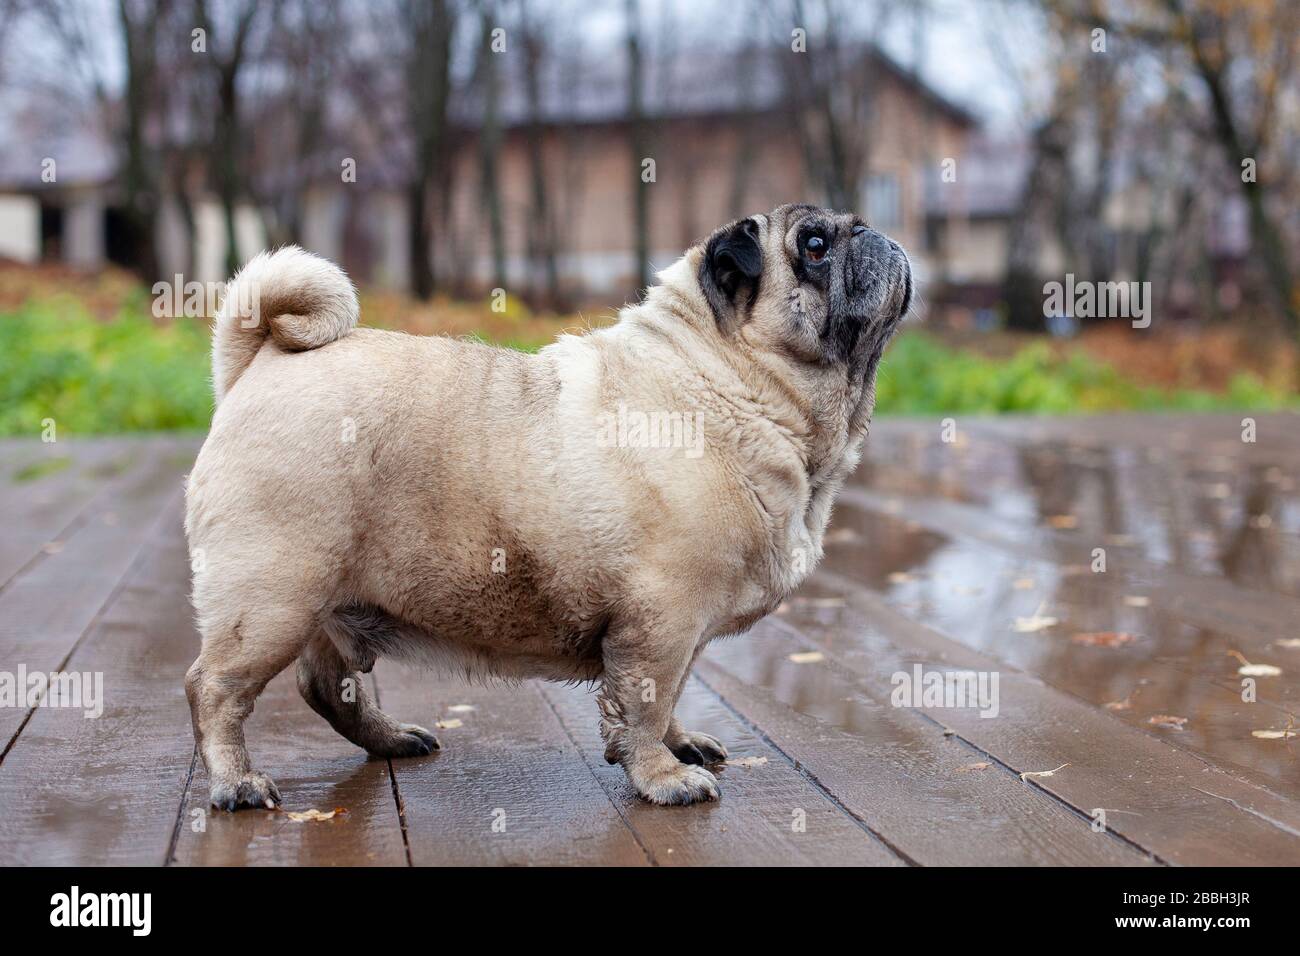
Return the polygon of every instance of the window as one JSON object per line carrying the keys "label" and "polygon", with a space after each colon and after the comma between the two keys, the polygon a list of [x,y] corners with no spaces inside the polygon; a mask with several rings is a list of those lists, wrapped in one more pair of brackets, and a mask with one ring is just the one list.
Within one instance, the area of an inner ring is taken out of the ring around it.
{"label": "window", "polygon": [[872,227],[884,231],[898,229],[902,224],[901,195],[898,177],[891,173],[873,173],[868,177],[866,189],[866,219]]}

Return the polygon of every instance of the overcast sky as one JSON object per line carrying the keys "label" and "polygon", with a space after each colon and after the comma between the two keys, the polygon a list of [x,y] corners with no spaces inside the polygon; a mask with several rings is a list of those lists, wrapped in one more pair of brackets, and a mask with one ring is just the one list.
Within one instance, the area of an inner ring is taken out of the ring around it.
{"label": "overcast sky", "polygon": [[[1049,50],[1043,24],[1031,0],[878,0],[843,4],[844,9],[860,8],[865,18],[878,8],[890,11],[878,38],[887,51],[902,64],[915,68],[937,90],[988,120],[994,128],[1015,127],[1024,120],[1025,109],[1049,92],[1043,82]],[[682,44],[721,33],[734,37],[748,29],[740,20],[752,16],[753,6],[729,0],[641,0],[644,21],[649,29],[661,21],[678,24]],[[584,34],[594,39],[617,44],[625,32],[624,2],[578,0]],[[874,33],[872,23],[859,21],[851,25],[856,33]],[[808,1],[807,8],[814,12],[820,5]],[[773,6],[784,10],[782,0],[774,0]]]}
{"label": "overcast sky", "polygon": [[[843,2],[854,22],[843,25],[846,35],[874,35],[897,61],[917,69],[935,89],[984,118],[995,129],[1023,127],[1027,107],[1032,112],[1035,98],[1044,95],[1041,79],[1049,47],[1031,0],[881,0],[877,2]],[[764,9],[763,4],[721,0],[641,0],[641,15],[647,34],[667,29],[680,47],[706,49],[753,38],[764,26],[753,22],[756,10]],[[567,35],[579,37],[583,47],[619,56],[626,29],[624,0],[546,0],[546,5],[563,10],[557,20]],[[5,58],[11,75],[45,46],[54,61],[60,56],[39,30],[31,35],[11,36]],[[111,0],[81,0],[92,35],[117,30],[116,17]],[[100,70],[113,87],[122,77],[115,43],[99,46],[108,57]],[[806,8],[815,12],[822,5],[809,1]],[[0,116],[6,104],[0,88]],[[882,21],[874,11],[888,10]],[[785,5],[778,0],[771,6],[785,10]]]}

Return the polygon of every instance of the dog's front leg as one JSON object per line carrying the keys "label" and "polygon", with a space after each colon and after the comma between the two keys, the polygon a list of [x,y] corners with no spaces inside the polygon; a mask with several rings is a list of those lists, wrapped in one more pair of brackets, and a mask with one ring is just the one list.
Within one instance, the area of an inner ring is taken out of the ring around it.
{"label": "dog's front leg", "polygon": [[676,715],[676,709],[696,660],[706,644],[701,641],[695,647],[689,664],[678,683],[673,696],[673,712],[663,741],[682,763],[698,765],[720,763],[726,760],[728,751],[721,741],[711,735],[696,731],[686,730]]}
{"label": "dog's front leg", "polygon": [[611,629],[603,644],[604,673],[598,701],[601,712],[601,731],[608,757],[622,764],[634,788],[644,798],[657,804],[683,804],[716,799],[719,794],[715,776],[701,766],[682,763],[664,742],[673,720],[673,706],[695,653],[698,634],[689,628],[674,632],[658,627],[630,625]]}

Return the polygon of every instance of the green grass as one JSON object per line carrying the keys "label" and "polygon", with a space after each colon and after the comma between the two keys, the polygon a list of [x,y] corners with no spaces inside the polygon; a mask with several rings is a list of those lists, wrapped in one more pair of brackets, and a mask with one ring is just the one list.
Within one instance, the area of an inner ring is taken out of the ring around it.
{"label": "green grass", "polygon": [[993,359],[965,350],[948,348],[922,332],[908,331],[890,346],[882,363],[877,385],[877,408],[880,414],[985,414],[1008,413],[1073,414],[1127,411],[1178,410],[1182,411],[1275,410],[1299,405],[1296,396],[1268,389],[1256,376],[1246,373],[1236,375],[1225,393],[1144,386],[1123,377],[1112,367],[1077,351],[1060,357],[1044,342],[1025,346],[1009,359]]}
{"label": "green grass", "polygon": [[168,430],[202,430],[208,426],[213,405],[209,381],[208,334],[202,322],[186,318],[157,326],[151,318],[148,300],[143,295],[123,308],[114,322],[97,322],[73,297],[57,296],[30,302],[16,311],[0,314],[0,435],[40,435],[43,419],[54,419],[60,435]]}
{"label": "green grass", "polygon": [[[206,429],[213,405],[209,381],[209,337],[204,321],[188,319],[158,323],[151,318],[148,299],[141,291],[109,323],[96,320],[74,296],[59,294],[34,299],[16,310],[0,314],[0,435],[39,435],[45,418],[55,419],[60,435]],[[889,348],[878,380],[878,409],[881,414],[1031,413],[1062,414],[1134,410],[1266,410],[1298,406],[1296,396],[1270,390],[1250,374],[1239,375],[1224,394],[1148,387],[1122,377],[1113,368],[1077,352],[1061,357],[1043,342],[1024,347],[1009,359],[993,359],[945,346],[923,332],[908,331]],[[533,351],[534,343],[501,342]]]}

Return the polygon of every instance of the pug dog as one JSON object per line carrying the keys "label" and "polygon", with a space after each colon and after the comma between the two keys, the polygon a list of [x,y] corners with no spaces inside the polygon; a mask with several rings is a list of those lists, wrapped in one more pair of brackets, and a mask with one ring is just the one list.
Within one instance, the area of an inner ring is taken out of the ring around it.
{"label": "pug dog", "polygon": [[595,682],[605,757],[622,765],[635,792],[656,804],[687,804],[719,797],[716,776],[705,767],[728,756],[714,736],[683,727],[673,712],[694,660],[712,639],[742,633],[774,609],[817,565],[835,494],[858,460],[873,409],[875,378],[884,348],[912,302],[912,273],[903,248],[854,216],[800,203],[727,224],[658,275],[658,283],[610,327],[560,338],[534,355],[470,342],[357,327],[358,305],[353,285],[335,265],[292,246],[255,257],[233,280],[214,326],[213,373],[218,409],[188,481],[186,526],[201,650],[185,679],[196,738],[217,808],[276,807],[282,796],[271,778],[251,766],[241,728],[271,678],[293,663],[305,701],[347,739],[377,757],[426,755],[440,746],[431,732],[381,712],[359,678],[382,656],[480,677]]}

